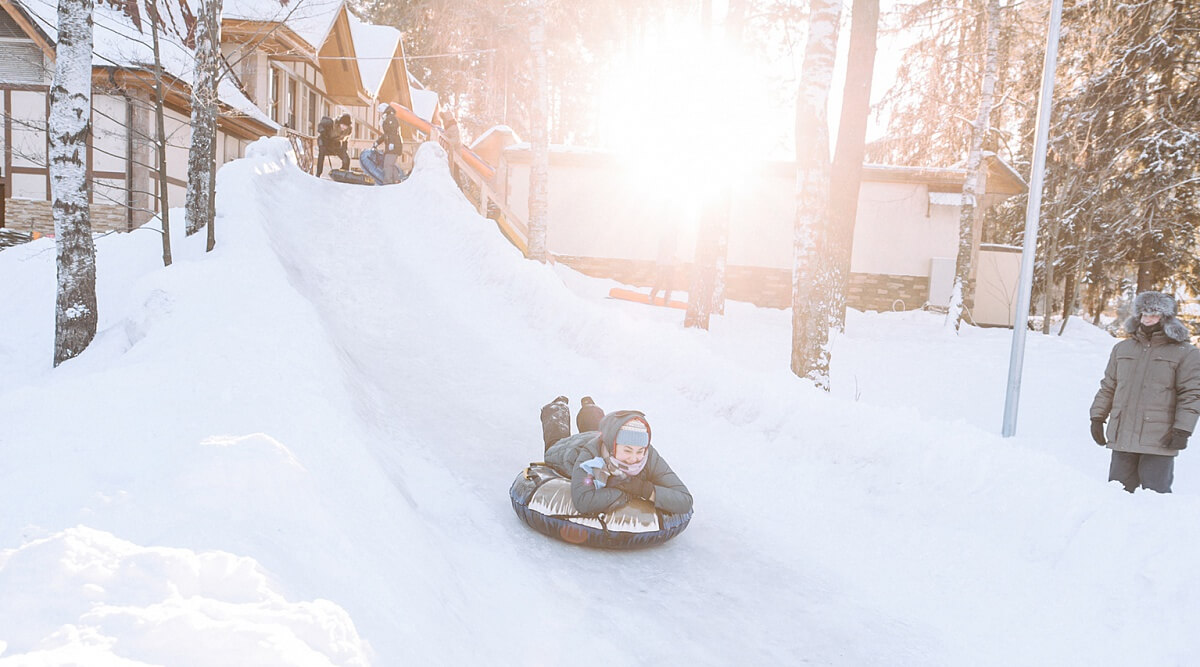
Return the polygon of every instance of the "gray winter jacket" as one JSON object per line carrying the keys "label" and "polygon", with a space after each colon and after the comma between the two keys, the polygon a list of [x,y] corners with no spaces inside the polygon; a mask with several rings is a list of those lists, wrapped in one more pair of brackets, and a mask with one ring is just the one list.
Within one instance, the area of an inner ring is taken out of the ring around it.
{"label": "gray winter jacket", "polygon": [[[638,411],[617,411],[607,415],[601,420],[598,431],[584,432],[560,440],[545,452],[545,462],[564,476],[570,476],[572,483],[572,499],[576,510],[583,514],[592,514],[611,511],[623,506],[631,499],[625,491],[611,487],[598,488],[587,481],[588,473],[580,464],[599,456],[604,457],[609,455],[614,438],[621,425],[644,414]],[[637,478],[648,480],[655,486],[654,501],[655,507],[664,512],[676,514],[692,510],[692,497],[687,488],[652,445],[647,450],[647,461]]]}
{"label": "gray winter jacket", "polygon": [[1148,336],[1138,329],[1137,314],[1125,323],[1126,331],[1134,335],[1116,344],[1111,353],[1104,376],[1090,410],[1091,418],[1095,420],[1108,419],[1106,434],[1109,449],[1132,453],[1174,456],[1179,452],[1164,445],[1170,440],[1172,428],[1192,433],[1200,413],[1200,351],[1190,344],[1187,328],[1171,314],[1162,318],[1162,329]]}

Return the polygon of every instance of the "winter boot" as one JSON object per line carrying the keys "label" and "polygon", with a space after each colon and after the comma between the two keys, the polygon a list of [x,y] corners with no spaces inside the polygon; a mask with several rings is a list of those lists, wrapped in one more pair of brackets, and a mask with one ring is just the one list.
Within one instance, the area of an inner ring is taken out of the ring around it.
{"label": "winter boot", "polygon": [[540,415],[542,425],[545,449],[546,451],[556,442],[571,435],[569,399],[564,396],[559,396],[550,403],[542,407]]}
{"label": "winter boot", "polygon": [[581,433],[598,430],[600,421],[605,415],[604,411],[596,405],[591,396],[586,396],[581,401],[581,407],[578,412],[576,421],[579,433]]}

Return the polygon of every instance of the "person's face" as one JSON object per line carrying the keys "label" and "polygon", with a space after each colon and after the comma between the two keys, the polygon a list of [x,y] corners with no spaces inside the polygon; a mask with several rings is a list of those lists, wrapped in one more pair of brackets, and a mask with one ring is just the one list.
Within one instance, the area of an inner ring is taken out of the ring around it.
{"label": "person's face", "polygon": [[614,458],[627,465],[635,465],[644,459],[646,455],[648,447],[638,447],[627,445],[617,444],[614,450]]}
{"label": "person's face", "polygon": [[1159,323],[1162,317],[1158,314],[1143,314],[1140,319],[1142,325],[1147,327],[1151,327]]}

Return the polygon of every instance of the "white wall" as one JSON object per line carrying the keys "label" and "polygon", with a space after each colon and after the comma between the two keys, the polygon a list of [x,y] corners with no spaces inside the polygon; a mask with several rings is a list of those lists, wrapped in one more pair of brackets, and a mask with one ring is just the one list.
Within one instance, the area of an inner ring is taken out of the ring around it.
{"label": "white wall", "polygon": [[[708,194],[702,185],[675,196],[670,206],[655,205],[651,193],[655,183],[631,177],[613,155],[554,153],[552,157],[549,190],[551,195],[547,246],[554,254],[644,260],[656,258],[658,230],[664,221],[673,218],[681,223],[680,257],[690,258],[694,252],[696,217],[684,209]],[[861,185],[851,270],[859,273],[929,276],[932,257],[956,257],[958,240],[958,206],[930,205],[927,187],[922,183],[867,182]],[[729,265],[792,269],[795,201],[795,176],[789,165],[770,162],[730,179],[734,188],[727,259]],[[518,154],[511,163],[508,152],[501,172],[510,208],[528,222],[529,159]]]}
{"label": "white wall", "polygon": [[[695,218],[678,206],[664,206],[614,163],[609,165],[587,166],[555,164],[551,169],[549,189],[551,195],[547,244],[552,253],[563,255],[648,260],[656,259],[660,232],[674,221],[679,227],[678,253],[681,258],[689,258],[694,254]],[[529,164],[508,164],[507,203],[528,224]]]}
{"label": "white wall", "polygon": [[919,276],[929,276],[931,259],[935,257],[956,257],[958,245],[959,206],[930,205],[927,187],[921,184],[864,182],[860,190],[859,207],[856,220],[851,271],[858,273]]}
{"label": "white wall", "polygon": [[96,171],[104,171],[125,173],[128,134],[127,119],[127,105],[123,97],[104,95],[93,95],[92,100],[93,112],[92,116],[93,134],[92,169]]}
{"label": "white wall", "polygon": [[1011,327],[1016,318],[1016,303],[1021,261],[1021,247],[983,246],[978,253],[978,266],[974,308],[971,315],[975,323],[982,325]]}

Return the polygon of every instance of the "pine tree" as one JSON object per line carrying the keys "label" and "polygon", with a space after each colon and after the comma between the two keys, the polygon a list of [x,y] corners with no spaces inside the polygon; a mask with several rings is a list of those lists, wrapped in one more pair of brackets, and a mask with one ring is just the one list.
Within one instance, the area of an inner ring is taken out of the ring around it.
{"label": "pine tree", "polygon": [[81,353],[93,339],[97,326],[96,276],[95,253],[90,224],[89,185],[87,175],[87,147],[91,132],[92,0],[60,0],[58,6],[58,33],[55,48],[55,71],[50,93],[50,113],[48,121],[49,167],[57,260],[57,284],[54,356],[55,366]]}

